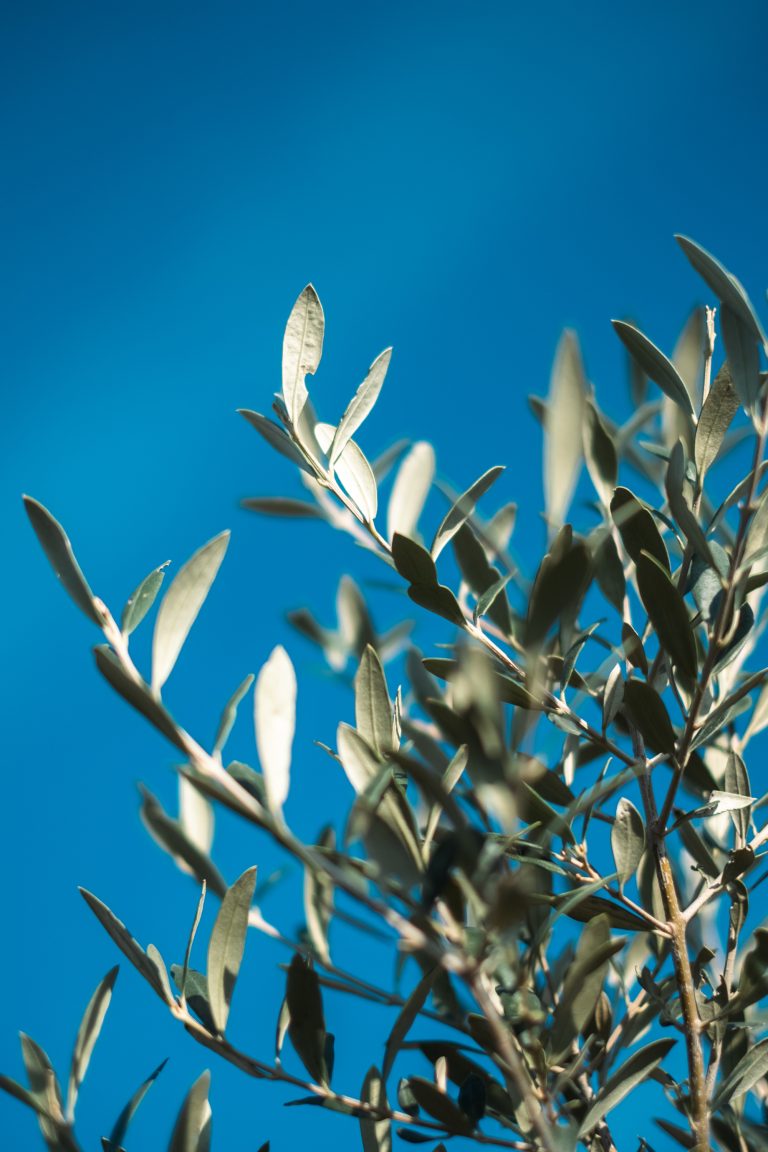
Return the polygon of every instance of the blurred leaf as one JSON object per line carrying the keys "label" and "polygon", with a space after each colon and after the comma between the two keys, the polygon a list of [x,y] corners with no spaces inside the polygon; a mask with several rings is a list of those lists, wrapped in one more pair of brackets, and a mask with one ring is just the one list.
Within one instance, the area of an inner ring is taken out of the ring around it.
{"label": "blurred leaf", "polygon": [[313,285],[308,284],[299,295],[290,314],[284,334],[282,357],[282,394],[292,425],[297,426],[308,395],[305,380],[307,374],[314,375],[321,360],[324,334],[324,318],[322,306]]}
{"label": "blurred leaf", "polygon": [[[360,1115],[360,1127],[363,1152],[391,1152],[392,1145],[391,1134],[391,1122],[388,1118],[377,1120]],[[369,1104],[376,1108],[388,1109],[385,1083],[386,1079],[374,1065],[369,1068],[364,1080],[360,1096],[361,1101]]]}
{"label": "blurred leaf", "polygon": [[472,514],[478,501],[492,486],[504,470],[504,466],[496,466],[488,470],[463,493],[454,503],[442,521],[437,531],[430,551],[435,561],[445,546],[460,528]]}
{"label": "blurred leaf", "polygon": [[729,427],[739,407],[739,401],[736,395],[729,367],[726,362],[717,374],[702,408],[696,430],[694,458],[700,485],[706,472],[718,456]]}
{"label": "blurred leaf", "polygon": [[[191,841],[177,821],[168,816],[155,796],[142,785],[139,785],[142,801],[140,816],[146,828],[159,845],[172,856],[178,865],[193,875],[200,883],[204,880],[215,894],[221,897],[226,890],[226,884],[212,860]],[[190,788],[193,786],[185,781]]]}
{"label": "blurred leaf", "polygon": [[253,497],[243,499],[240,504],[245,509],[266,515],[271,516],[299,519],[324,519],[323,514],[317,506],[308,502],[289,498],[268,498]]}
{"label": "blurred leaf", "polygon": [[671,579],[667,571],[656,559],[646,552],[642,552],[636,561],[638,588],[643,605],[657,634],[660,643],[671,659],[677,670],[690,685],[695,681],[698,669],[698,662],[695,642],[686,605],[681,594]]}
{"label": "blurred leaf", "polygon": [[210,937],[207,964],[208,989],[211,1012],[218,1033],[224,1034],[228,1018],[233,991],[243,957],[248,925],[248,919],[255,888],[257,869],[254,865],[245,871],[226,892],[222,900]]}
{"label": "blurred leaf", "polygon": [[741,1010],[759,1001],[768,994],[768,929],[759,927],[754,930],[752,938],[753,946],[746,954],[742,963],[737,992],[730,1000],[728,1011]]}
{"label": "blurred leaf", "polygon": [[396,475],[387,510],[387,537],[392,542],[396,534],[409,538],[415,535],[418,523],[434,477],[435,463],[434,449],[427,441],[416,442],[401,463]]}
{"label": "blurred leaf", "polygon": [[411,992],[402,1007],[386,1041],[385,1054],[382,1075],[385,1082],[389,1077],[395,1060],[409,1031],[427,1000],[433,985],[440,971],[439,967],[433,967],[426,972]]}
{"label": "blurred leaf", "polygon": [[630,624],[623,622],[622,627],[622,647],[629,664],[638,669],[646,676],[648,675],[648,664],[644,649],[640,638]]}
{"label": "blurred leaf", "polygon": [[124,670],[115,654],[107,646],[101,645],[93,649],[98,669],[116,691],[130,704],[145,716],[155,728],[182,752],[186,754],[187,749],[182,732],[177,727],[170,715],[144,682],[138,682]]}
{"label": "blurred leaf", "polygon": [[586,399],[586,382],[578,339],[574,331],[566,330],[559,341],[552,370],[544,422],[544,488],[547,521],[554,530],[564,521],[574,491],[582,459],[582,448],[579,436],[573,433],[582,428],[584,407]]}
{"label": "blurred leaf", "polygon": [[388,369],[393,349],[387,348],[374,360],[365,379],[350,402],[335,432],[329,455],[329,463],[332,468],[348,442],[373,408],[377,399]]}
{"label": "blurred leaf", "polygon": [[473,1126],[464,1113],[455,1103],[432,1082],[421,1077],[409,1077],[409,1087],[419,1106],[429,1115],[445,1126],[451,1134],[468,1136],[472,1132]]}
{"label": "blurred leaf", "polygon": [[[39,1103],[34,1105],[40,1131],[50,1152],[61,1152],[78,1148],[63,1115],[61,1090],[55,1072],[45,1051],[29,1036],[22,1032],[20,1036],[23,1059],[32,1095]],[[21,1099],[19,1093],[12,1093]]]}
{"label": "blurred leaf", "polygon": [[138,1088],[121,1112],[111,1132],[108,1143],[115,1148],[119,1148],[123,1143],[129,1125],[144,1097],[167,1063],[167,1059],[162,1062]]}
{"label": "blurred leaf", "polygon": [[296,676],[290,659],[283,646],[276,646],[258,675],[254,697],[256,739],[269,808],[273,816],[280,817],[289,792],[292,745],[295,731],[296,709]]}
{"label": "blurred leaf", "polygon": [[229,699],[222,713],[214,742],[213,753],[220,753],[226,744],[235,722],[238,707],[249,690],[255,679],[254,674],[249,674],[241,683]]}
{"label": "blurred leaf", "polygon": [[111,999],[112,991],[119,969],[116,965],[103,978],[92,995],[81,1021],[72,1056],[68,1087],[66,1113],[70,1124],[74,1121],[75,1110],[79,1089],[85,1077],[93,1050],[97,1040]]}
{"label": "blurred leaf", "polygon": [[649,1077],[676,1043],[675,1039],[661,1039],[653,1042],[636,1052],[617,1069],[601,1088],[596,1098],[588,1110],[580,1126],[578,1135],[580,1139],[592,1129],[619,1103],[632,1091],[635,1086]]}
{"label": "blurred leaf", "polygon": [[179,571],[161,601],[155,623],[152,650],[152,689],[158,694],[171,672],[192,626],[215,578],[228,546],[230,533],[226,531],[215,537],[196,552]]}
{"label": "blurred leaf", "polygon": [[621,889],[635,873],[645,850],[645,829],[642,817],[636,807],[625,797],[621,797],[617,805],[616,814],[611,831],[611,846]]}
{"label": "blurred leaf", "polygon": [[301,452],[296,446],[286,432],[275,422],[254,411],[243,409],[238,409],[238,413],[244,417],[262,436],[272,447],[307,474],[314,476],[314,472]]}
{"label": "blurred leaf", "polygon": [[592,400],[587,400],[584,409],[583,442],[587,469],[596,491],[603,504],[608,506],[617,483],[618,469],[618,462],[615,444],[605,425],[600,413]]}
{"label": "blurred leaf", "polygon": [[208,1101],[208,1095],[210,1084],[210,1072],[206,1070],[193,1084],[185,1099],[177,1119],[170,1141],[168,1152],[208,1152],[210,1145],[211,1111]]}
{"label": "blurred leaf", "polygon": [[126,603],[121,616],[121,630],[125,636],[130,635],[142,621],[152,606],[162,585],[165,574],[164,570],[171,561],[167,561],[147,575],[132,594]]}
{"label": "blurred leaf", "polygon": [[526,645],[536,647],[543,642],[550,628],[559,620],[575,615],[589,585],[592,572],[590,551],[582,541],[578,541],[560,556],[555,555],[554,549],[545,555],[539,568],[531,591],[528,609],[526,636]]}
{"label": "blurred leaf", "polygon": [[290,1019],[288,1031],[293,1047],[313,1081],[327,1085],[328,1077],[325,1055],[325,1039],[326,1035],[321,990],[316,971],[299,955],[294,953],[288,971],[286,993],[287,1008]]}
{"label": "blurred leaf", "polygon": [[23,496],[26,511],[33,528],[55,574],[78,607],[101,629],[104,622],[102,615],[95,602],[94,596],[76,560],[69,539],[60,524],[41,503],[29,496]]}
{"label": "blurred leaf", "polygon": [[130,934],[123,923],[119,921],[106,905],[86,889],[80,887],[78,890],[97,918],[116,944],[162,999],[166,1001],[166,995],[161,983],[156,966],[137,942]]}
{"label": "blurred leaf", "polygon": [[555,1059],[563,1054],[589,1021],[602,990],[611,957],[621,950],[626,942],[623,938],[612,938],[609,919],[606,915],[599,915],[590,921],[581,932],[573,962],[568,969],[560,996],[555,1007],[549,1039],[549,1049]]}
{"label": "blurred leaf", "polygon": [[[485,1114],[487,1099],[485,1081],[482,1077],[475,1074],[470,1074],[460,1087],[458,1098],[458,1105],[475,1128]],[[446,1146],[442,1145],[443,1152]]]}
{"label": "blurred leaf", "polygon": [[684,382],[673,364],[644,334],[631,324],[615,319],[612,324],[620,339],[647,376],[655,382],[669,398],[673,400],[684,412],[693,415],[693,409],[690,396]]}
{"label": "blurred leaf", "polygon": [[630,490],[623,487],[617,487],[610,506],[614,521],[619,530],[626,551],[636,564],[643,551],[647,552],[669,571],[670,567],[667,551],[653,517],[646,507],[633,494]]}
{"label": "blurred leaf", "polygon": [[[304,906],[307,931],[315,953],[323,964],[330,965],[331,961],[328,944],[328,930],[333,910],[334,884],[328,874],[306,864],[304,872]],[[336,838],[332,825],[326,825],[319,836],[318,846],[325,849],[335,850]]]}

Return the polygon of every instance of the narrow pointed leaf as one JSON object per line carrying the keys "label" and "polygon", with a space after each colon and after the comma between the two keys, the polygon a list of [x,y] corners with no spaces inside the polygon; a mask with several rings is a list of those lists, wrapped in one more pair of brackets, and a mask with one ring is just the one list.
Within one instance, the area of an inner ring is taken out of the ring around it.
{"label": "narrow pointed leaf", "polygon": [[210,1082],[210,1072],[206,1070],[194,1083],[185,1099],[177,1119],[167,1152],[207,1152],[210,1145],[210,1129],[211,1113],[208,1097]]}
{"label": "narrow pointed leaf", "polygon": [[225,746],[236,720],[238,706],[251,688],[255,678],[253,674],[249,674],[241,683],[232,695],[223,710],[215,738],[213,752],[220,753]]}
{"label": "narrow pointed leaf", "polygon": [[[361,521],[371,524],[375,519],[378,508],[378,493],[376,479],[370,464],[364,454],[355,441],[350,439],[336,460],[333,468],[340,483],[358,510]],[[323,452],[329,452],[335,431],[331,425],[319,423],[315,428],[317,440]]]}
{"label": "narrow pointed leaf", "polygon": [[167,711],[144,682],[139,683],[125,671],[112,650],[106,646],[97,646],[94,651],[97,666],[102,675],[121,696],[138,711],[164,736],[182,752],[186,754],[187,748],[182,731],[177,726]]}
{"label": "narrow pointed leaf", "polygon": [[153,638],[152,661],[152,689],[158,693],[170,674],[192,626],[215,578],[229,543],[229,532],[225,531],[215,537],[195,553],[179,571],[161,601],[156,620]]}
{"label": "narrow pointed leaf", "polygon": [[157,968],[144,950],[106,905],[85,888],[79,888],[80,893],[88,905],[116,944],[162,999],[167,999],[159,977]]}
{"label": "narrow pointed leaf", "polygon": [[284,334],[282,360],[282,386],[283,398],[292,424],[296,427],[308,396],[305,380],[306,375],[315,373],[321,360],[324,334],[324,318],[322,306],[313,285],[308,284],[298,297],[290,314]]}
{"label": "narrow pointed leaf", "polygon": [[348,406],[335,432],[329,455],[330,465],[333,466],[348,442],[373,408],[377,399],[387,372],[393,350],[387,347],[376,359],[370,367],[368,374]]}
{"label": "narrow pointed leaf", "polygon": [[95,602],[94,596],[76,560],[69,539],[61,525],[41,503],[29,496],[23,496],[25,508],[33,528],[55,574],[78,607],[100,628],[103,624],[103,618]]}
{"label": "narrow pointed leaf", "polygon": [[677,1041],[673,1039],[662,1039],[653,1042],[636,1052],[618,1068],[602,1087],[583,1120],[579,1129],[579,1139],[591,1130],[618,1104],[631,1092],[635,1085],[648,1078],[650,1074],[661,1062]]}
{"label": "narrow pointed leaf", "polygon": [[410,451],[400,464],[389,500],[387,512],[387,537],[391,541],[396,533],[406,537],[414,536],[434,476],[435,464],[434,450],[429,442],[421,441],[414,444]]}
{"label": "narrow pointed leaf", "polygon": [[167,562],[150,572],[138,586],[127,601],[121,616],[121,629],[124,635],[129,635],[137,628],[151,608],[158,594],[163,582],[166,568],[171,561]]}
{"label": "narrow pointed leaf", "polygon": [[640,331],[631,324],[615,319],[612,324],[622,342],[647,376],[655,382],[669,398],[673,400],[686,414],[694,415],[690,396],[684,382],[672,362]]}
{"label": "narrow pointed leaf", "polygon": [[629,489],[619,486],[615,491],[610,507],[613,519],[619,531],[625,548],[632,560],[636,563],[642,551],[650,553],[669,571],[670,566],[667,551],[653,517],[646,507],[639,501]]}
{"label": "narrow pointed leaf", "polygon": [[687,608],[682,596],[665,569],[648,553],[642,552],[636,562],[638,588],[643,605],[656,631],[659,641],[680,673],[691,683],[696,679],[698,667],[696,647]]}
{"label": "narrow pointed leaf", "polygon": [[316,972],[300,955],[294,954],[288,972],[286,990],[287,1009],[290,1019],[288,1031],[293,1047],[313,1080],[319,1083],[328,1083],[328,1075],[325,1056],[325,1040],[326,1036],[321,989]]}
{"label": "narrow pointed leaf", "polygon": [[577,434],[581,430],[586,399],[586,380],[576,333],[566,330],[559,341],[552,370],[544,422],[544,488],[547,521],[557,529],[564,521],[575,487],[582,460],[581,436]]}
{"label": "narrow pointed leaf", "polygon": [[728,363],[736,392],[744,408],[749,412],[753,412],[761,389],[760,362],[758,341],[751,326],[747,325],[740,315],[724,304],[720,313],[720,325]]}
{"label": "narrow pointed leaf", "polygon": [[246,870],[227,891],[223,899],[212,930],[208,950],[207,976],[211,1012],[217,1031],[223,1035],[226,1027],[233,991],[243,957],[248,925],[248,919],[255,888],[257,870],[255,866]]}
{"label": "narrow pointed leaf", "polygon": [[242,499],[241,506],[245,509],[270,516],[298,519],[324,519],[323,514],[317,506],[307,502],[289,498],[261,498],[255,497]]}
{"label": "narrow pointed leaf", "polygon": [[718,1110],[728,1103],[732,1098],[743,1096],[758,1084],[768,1073],[768,1037],[750,1048],[723,1082],[720,1087],[713,1104],[713,1109]]}
{"label": "narrow pointed leaf", "polygon": [[[161,847],[172,856],[179,867],[191,874],[200,882],[204,880],[215,894],[221,897],[226,890],[226,885],[221,874],[206,852],[201,851],[189,837],[179,822],[168,816],[155,796],[144,787],[140,785],[142,800],[140,812],[141,819],[150,834]],[[194,786],[182,777],[185,786],[192,790]]]}
{"label": "narrow pointed leaf", "polygon": [[641,681],[632,679],[626,682],[624,688],[624,704],[630,719],[650,748],[655,751],[672,754],[676,751],[676,734],[663,700],[651,685]]}
{"label": "narrow pointed leaf", "polygon": [[162,1062],[138,1088],[121,1112],[113,1128],[108,1141],[114,1148],[118,1148],[122,1145],[129,1125],[149,1089],[167,1064],[167,1059]]}
{"label": "narrow pointed leaf", "polygon": [[295,728],[297,687],[295,673],[288,654],[282,646],[276,646],[258,675],[255,692],[255,720],[257,745],[265,784],[269,808],[273,815],[280,815],[289,791],[291,754]]}
{"label": "narrow pointed leaf", "polygon": [[478,501],[492,486],[504,470],[504,466],[496,466],[488,470],[465,491],[454,503],[439,526],[430,551],[435,561],[445,546],[465,522],[472,514]]}
{"label": "narrow pointed leaf", "polygon": [[412,584],[438,586],[437,572],[434,561],[431,555],[424,547],[413,540],[396,532],[392,538],[392,557],[399,574]]}
{"label": "narrow pointed leaf", "polygon": [[68,1087],[66,1112],[70,1122],[74,1119],[75,1109],[79,1088],[83,1081],[111,999],[112,991],[119,969],[116,965],[103,978],[92,995],[81,1021],[72,1056]]}
{"label": "narrow pointed leaf", "polygon": [[731,309],[752,332],[756,340],[765,343],[765,335],[745,290],[737,278],[727,271],[722,264],[705,249],[686,236],[676,234],[675,238],[692,265],[709,286],[723,305]]}
{"label": "narrow pointed leaf", "polygon": [[301,469],[309,474],[314,475],[313,470],[299,449],[293,442],[289,436],[278,424],[259,413],[245,409],[238,409],[238,413],[244,417],[262,436],[271,446]]}
{"label": "narrow pointed leaf", "polygon": [[385,1055],[382,1074],[385,1081],[389,1078],[394,1062],[410,1029],[427,1000],[434,984],[440,974],[439,966],[428,970],[414,988],[403,1005],[386,1042]]}

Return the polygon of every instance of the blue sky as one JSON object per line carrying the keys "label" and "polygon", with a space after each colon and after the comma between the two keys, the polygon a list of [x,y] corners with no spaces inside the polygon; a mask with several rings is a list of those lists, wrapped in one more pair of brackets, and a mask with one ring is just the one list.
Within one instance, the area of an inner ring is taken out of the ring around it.
{"label": "blue sky", "polygon": [[[234,413],[239,406],[266,410],[278,385],[281,332],[296,293],[312,279],[326,307],[326,352],[314,389],[322,416],[336,420],[376,353],[394,345],[391,371],[362,443],[372,455],[400,436],[433,440],[443,475],[462,487],[493,463],[509,465],[498,495],[522,503],[517,552],[541,546],[539,444],[525,396],[545,392],[556,339],[564,324],[578,328],[590,374],[607,411],[625,410],[624,358],[608,319],[629,313],[667,351],[702,289],[671,237],[683,230],[720,256],[760,302],[765,285],[765,7],[760,2],[651,4],[388,3],[5,4],[0,16],[3,260],[0,337],[5,413],[0,475],[3,534],[5,800],[0,817],[6,939],[0,962],[6,1005],[0,1037],[0,1069],[20,1074],[16,1028],[31,1033],[64,1071],[82,1006],[116,954],[76,894],[78,883],[96,890],[141,938],[178,960],[196,894],[147,837],[136,818],[138,779],[171,804],[174,788],[170,751],[99,681],[89,648],[98,639],[55,584],[23,515],[20,492],[35,494],[64,522],[93,587],[116,611],[147,570],[170,557],[176,564],[225,526],[234,530],[229,556],[168,689],[171,706],[201,739],[212,738],[219,710],[244,673],[257,670],[277,641],[288,645],[299,675],[299,756],[289,811],[299,830],[311,837],[330,807],[338,819],[350,797],[312,740],[332,741],[336,720],[350,718],[351,700],[329,681],[316,654],[284,625],[284,611],[305,604],[329,621],[339,574],[379,575],[349,543],[320,526],[265,522],[238,509],[241,496],[299,492],[291,472]],[[185,1039],[125,964],[82,1100],[82,1140],[94,1148],[137,1083],[167,1054],[173,1058],[136,1122],[134,1148],[164,1150],[175,1109],[207,1055]],[[357,1130],[328,1116],[280,1107],[286,1095],[214,1064],[215,1148],[251,1150],[271,1135],[273,1149],[296,1147],[308,1135],[356,1148]],[[249,990],[242,986],[243,1046],[270,1052],[283,954],[253,939]],[[280,861],[268,844],[223,819],[216,854],[229,880],[255,861],[267,875]],[[19,1104],[1,1098],[0,1121],[9,1148],[35,1147],[34,1121]],[[354,1004],[335,1004],[338,1037],[361,1024]],[[291,923],[291,881],[283,905],[277,889],[264,910]],[[397,621],[404,601],[381,598],[381,626]],[[248,757],[249,727],[244,717],[236,739]],[[357,1067],[349,1050],[339,1068]]]}

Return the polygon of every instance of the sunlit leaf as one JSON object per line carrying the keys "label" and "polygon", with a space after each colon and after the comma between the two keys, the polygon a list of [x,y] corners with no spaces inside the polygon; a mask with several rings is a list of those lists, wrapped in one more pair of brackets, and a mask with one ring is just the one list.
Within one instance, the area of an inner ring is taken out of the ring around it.
{"label": "sunlit leaf", "polygon": [[289,316],[283,340],[282,363],[282,390],[284,402],[292,424],[297,426],[308,395],[305,380],[307,374],[314,375],[321,360],[324,334],[324,317],[321,303],[313,286],[309,283],[298,297]]}
{"label": "sunlit leaf", "polygon": [[289,791],[290,777],[291,753],[295,729],[297,688],[295,673],[288,654],[282,646],[277,646],[258,674],[255,691],[255,716],[256,738],[269,807],[273,815],[280,815]]}
{"label": "sunlit leaf", "polygon": [[243,957],[248,925],[248,918],[255,888],[257,869],[253,866],[245,871],[225,893],[212,930],[208,950],[207,974],[210,1008],[217,1031],[223,1035],[227,1023],[233,991]]}
{"label": "sunlit leaf", "polygon": [[582,458],[582,446],[577,430],[581,430],[586,396],[586,382],[578,340],[574,332],[566,330],[558,343],[551,375],[544,425],[544,487],[547,520],[554,529],[558,528],[566,516],[577,480]]}
{"label": "sunlit leaf", "polygon": [[206,1070],[193,1084],[185,1099],[177,1119],[167,1152],[209,1152],[211,1135],[211,1111],[208,1099],[210,1084],[210,1072]]}
{"label": "sunlit leaf", "polygon": [[[363,1152],[391,1152],[392,1145],[391,1134],[391,1121],[387,1118],[377,1120],[361,1115],[360,1120],[360,1127]],[[371,1066],[366,1074],[361,1091],[360,1100],[378,1109],[388,1110],[385,1085],[386,1079],[375,1066]]]}
{"label": "sunlit leaf", "polygon": [[152,689],[158,693],[170,674],[192,626],[207,596],[225,554],[229,541],[229,532],[225,531],[214,538],[196,552],[177,574],[160,603],[154,629],[152,652]]}
{"label": "sunlit leaf", "polygon": [[162,585],[165,574],[164,570],[170,562],[166,562],[148,574],[135,590],[126,603],[121,616],[121,629],[124,635],[129,635],[138,627],[152,606]]}
{"label": "sunlit leaf", "polygon": [[387,510],[387,537],[391,541],[396,533],[404,537],[413,537],[434,477],[435,465],[434,449],[428,442],[420,441],[413,446],[401,463],[396,475]]}
{"label": "sunlit leaf", "polygon": [[611,323],[625,346],[649,378],[653,380],[669,398],[673,400],[684,412],[693,415],[693,409],[690,396],[684,382],[673,364],[644,334],[631,324],[623,321],[615,320]]}
{"label": "sunlit leaf", "polygon": [[430,551],[435,561],[445,546],[472,514],[478,501],[492,486],[504,470],[503,466],[495,466],[487,471],[456,500],[442,521],[437,531]]}
{"label": "sunlit leaf", "polygon": [[729,367],[725,362],[715,378],[703,405],[696,429],[694,457],[700,484],[703,480],[704,475],[717,458],[728,430],[739,407],[739,403],[733,383]]}
{"label": "sunlit leaf", "polygon": [[372,409],[377,399],[388,369],[393,349],[389,348],[381,353],[372,364],[366,377],[348,406],[335,432],[329,453],[329,464],[333,467],[349,441]]}
{"label": "sunlit leaf", "polygon": [[76,560],[69,539],[60,524],[41,503],[29,496],[23,496],[24,505],[33,528],[55,574],[78,607],[98,626],[102,627],[104,620],[89,586]]}
{"label": "sunlit leaf", "polygon": [[110,1002],[113,988],[119,970],[116,965],[102,979],[91,997],[81,1021],[72,1056],[68,1086],[66,1112],[70,1124],[74,1119],[76,1103],[80,1086],[83,1081]]}

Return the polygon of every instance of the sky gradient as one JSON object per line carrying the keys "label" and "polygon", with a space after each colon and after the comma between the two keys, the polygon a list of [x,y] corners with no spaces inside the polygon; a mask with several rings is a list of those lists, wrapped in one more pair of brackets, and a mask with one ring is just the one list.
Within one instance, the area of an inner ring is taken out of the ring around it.
{"label": "sky gradient", "polygon": [[[293,3],[24,4],[10,0],[0,15],[3,243],[0,342],[5,418],[0,473],[3,535],[5,798],[0,815],[7,934],[0,962],[6,1005],[0,1037],[0,1071],[19,1077],[18,1028],[46,1047],[63,1076],[84,1003],[117,954],[76,893],[78,883],[95,890],[145,943],[154,939],[169,962],[179,960],[197,896],[139,826],[137,780],[173,805],[174,781],[168,747],[99,679],[90,650],[99,637],[58,588],[23,514],[20,493],[31,492],[64,523],[93,590],[117,611],[146,571],[169,558],[177,565],[223,527],[234,530],[229,555],[167,690],[171,709],[201,740],[212,739],[220,709],[245,673],[258,670],[276,642],[287,644],[298,672],[300,726],[289,816],[308,838],[328,815],[339,820],[351,796],[312,739],[332,742],[337,720],[350,718],[352,700],[331,681],[317,653],[285,626],[285,611],[305,604],[329,624],[340,573],[363,580],[380,574],[350,543],[321,525],[262,521],[238,508],[242,496],[301,493],[292,471],[234,413],[239,406],[267,411],[279,381],[281,335],[291,304],[307,280],[314,283],[326,309],[326,354],[312,390],[323,418],[336,421],[377,352],[396,349],[382,396],[360,439],[371,456],[401,436],[433,441],[442,475],[461,488],[494,463],[509,465],[496,494],[521,503],[517,553],[542,544],[540,447],[526,396],[545,393],[556,340],[564,325],[578,329],[590,377],[607,412],[626,412],[624,356],[608,320],[630,314],[668,352],[693,304],[710,302],[671,237],[685,231],[724,260],[763,311],[766,267],[764,48],[768,19],[762,2],[623,5],[547,3]],[[94,1149],[137,1084],[168,1054],[173,1058],[139,1113],[129,1148],[163,1152],[182,1095],[203,1067],[213,1067],[214,1150],[252,1152],[270,1136],[273,1149],[358,1147],[357,1125],[282,1105],[289,1093],[241,1078],[183,1036],[124,961],[110,1013],[82,1095],[79,1129],[84,1146]],[[269,1055],[286,954],[254,937],[233,1013],[243,1047]],[[271,846],[224,817],[217,831],[216,858],[229,881],[255,861],[263,878],[281,863]],[[0,1128],[8,1149],[42,1147],[31,1113],[1,1095]],[[359,1036],[370,1015],[343,1001],[333,1004],[341,1080],[359,1067],[343,1036]],[[295,876],[264,901],[264,914],[300,921]],[[646,1133],[660,1152],[668,1145],[630,1118],[623,1132],[628,1150]],[[381,627],[398,621],[406,601],[380,597]],[[232,751],[252,760],[250,724],[242,717]]]}

